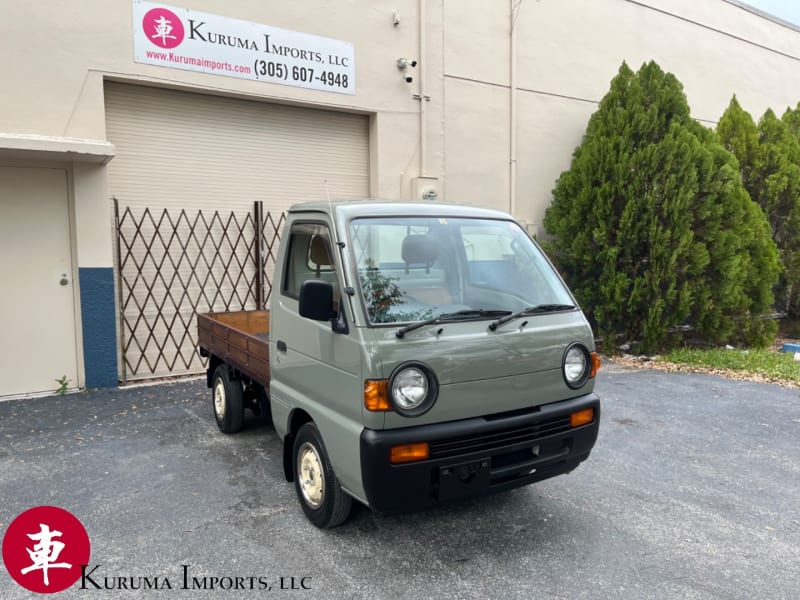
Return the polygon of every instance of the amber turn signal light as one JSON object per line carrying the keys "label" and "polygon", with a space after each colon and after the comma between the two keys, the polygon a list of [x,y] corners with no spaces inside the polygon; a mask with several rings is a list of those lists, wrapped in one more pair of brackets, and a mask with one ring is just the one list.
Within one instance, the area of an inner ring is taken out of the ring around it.
{"label": "amber turn signal light", "polygon": [[576,427],[591,423],[594,419],[594,408],[588,408],[575,412],[570,415],[570,419],[571,427]]}
{"label": "amber turn signal light", "polygon": [[372,411],[387,411],[391,410],[388,395],[388,380],[366,380],[364,384],[364,405],[367,410]]}
{"label": "amber turn signal light", "polygon": [[390,451],[390,462],[393,464],[399,464],[423,460],[429,458],[429,444],[426,442],[393,446]]}
{"label": "amber turn signal light", "polygon": [[599,370],[601,366],[601,360],[596,352],[591,352],[590,356],[591,358],[591,369],[589,377],[594,378]]}

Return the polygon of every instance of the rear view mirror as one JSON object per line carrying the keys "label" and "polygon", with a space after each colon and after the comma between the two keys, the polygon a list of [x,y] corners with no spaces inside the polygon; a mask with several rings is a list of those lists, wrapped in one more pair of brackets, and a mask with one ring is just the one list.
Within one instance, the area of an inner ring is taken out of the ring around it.
{"label": "rear view mirror", "polygon": [[303,282],[300,289],[299,302],[299,313],[303,317],[318,321],[329,321],[334,318],[336,314],[333,309],[333,287],[331,283],[323,280],[308,280]]}

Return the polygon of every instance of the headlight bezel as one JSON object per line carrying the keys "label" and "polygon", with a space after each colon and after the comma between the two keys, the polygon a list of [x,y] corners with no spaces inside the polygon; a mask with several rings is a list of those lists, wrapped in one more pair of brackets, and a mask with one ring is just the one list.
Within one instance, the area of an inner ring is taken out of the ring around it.
{"label": "headlight bezel", "polygon": [[[417,361],[408,361],[397,366],[392,373],[388,382],[388,392],[389,402],[395,412],[405,417],[418,417],[428,412],[434,405],[438,397],[439,385],[437,377],[431,368],[424,363]],[[399,376],[409,369],[418,370],[425,378],[427,386],[427,392],[420,404],[413,408],[409,409],[399,405],[395,398],[395,384]]]}
{"label": "headlight bezel", "polygon": [[[593,367],[592,355],[588,348],[581,342],[572,342],[565,350],[562,359],[562,374],[565,384],[570,388],[576,390],[582,388],[590,380]],[[567,374],[567,361],[571,352],[576,350],[579,351],[583,358],[583,370],[579,378],[571,381]]]}

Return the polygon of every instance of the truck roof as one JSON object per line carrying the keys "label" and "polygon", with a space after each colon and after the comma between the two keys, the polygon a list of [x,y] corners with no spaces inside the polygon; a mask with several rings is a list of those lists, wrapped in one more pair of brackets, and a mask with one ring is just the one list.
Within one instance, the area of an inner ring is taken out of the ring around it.
{"label": "truck roof", "polygon": [[512,218],[506,212],[474,206],[437,201],[425,202],[396,201],[371,199],[350,200],[316,201],[295,204],[289,208],[289,213],[320,212],[333,216],[338,219],[347,220],[358,217],[381,216],[442,216],[476,218],[507,219]]}

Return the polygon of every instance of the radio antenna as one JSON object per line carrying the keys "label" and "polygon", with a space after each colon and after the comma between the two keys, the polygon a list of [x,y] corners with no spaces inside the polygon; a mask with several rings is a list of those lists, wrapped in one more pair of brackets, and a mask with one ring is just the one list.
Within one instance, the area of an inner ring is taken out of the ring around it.
{"label": "radio antenna", "polygon": [[323,181],[326,193],[329,211],[330,217],[333,221],[333,210],[331,198],[327,179],[323,180]]}

